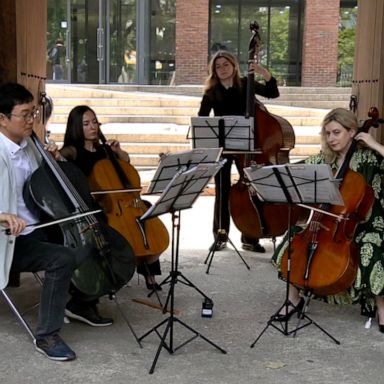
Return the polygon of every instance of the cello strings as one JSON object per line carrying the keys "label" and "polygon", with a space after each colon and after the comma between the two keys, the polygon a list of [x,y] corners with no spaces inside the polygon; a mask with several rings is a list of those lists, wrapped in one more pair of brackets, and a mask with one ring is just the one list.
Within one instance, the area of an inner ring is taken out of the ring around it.
{"label": "cello strings", "polygon": [[[33,131],[32,139],[41,155],[60,184],[69,199],[78,213],[83,213],[91,211],[88,206],[70,181],[68,177],[55,160],[54,162],[52,157],[48,155],[43,145],[37,137]],[[95,215],[88,215],[81,219],[81,221],[86,221],[88,226],[81,231],[80,234],[89,229],[93,229],[95,235],[95,239],[99,249],[101,249],[108,244],[101,232],[98,226],[98,222],[94,216]]]}

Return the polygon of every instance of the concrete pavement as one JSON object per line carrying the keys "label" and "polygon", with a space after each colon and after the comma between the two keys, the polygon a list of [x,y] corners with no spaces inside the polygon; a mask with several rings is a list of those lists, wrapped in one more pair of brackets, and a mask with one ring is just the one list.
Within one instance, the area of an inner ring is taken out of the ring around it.
{"label": "concrete pavement", "polygon": [[[277,279],[276,272],[270,263],[273,246],[270,240],[261,241],[268,251],[265,255],[240,250],[240,235],[235,228],[231,229],[230,236],[250,267],[249,271],[232,248],[215,253],[210,274],[206,274],[205,258],[212,240],[211,230],[213,203],[213,196],[200,196],[191,210],[181,211],[179,270],[205,294],[214,300],[213,318],[201,318],[202,295],[195,289],[178,282],[175,287],[175,311],[178,318],[227,352],[223,353],[200,337],[179,348],[172,355],[162,348],[152,375],[148,373],[161,341],[154,331],[142,341],[143,348],[139,347],[113,301],[103,297],[100,306],[101,313],[114,317],[115,323],[111,327],[95,328],[75,322],[63,325],[62,337],[78,354],[77,360],[65,363],[51,361],[35,351],[30,339],[1,298],[0,303],[1,322],[0,379],[1,384],[26,383],[129,383],[136,382],[145,383],[222,384],[232,383],[243,384],[255,383],[262,384],[276,383],[293,384],[319,383],[323,384],[338,383],[383,383],[384,335],[379,333],[376,321],[370,330],[364,328],[364,318],[359,315],[359,308],[354,306],[334,306],[314,301],[310,302],[309,316],[341,342],[339,346],[313,324],[297,332],[296,337],[286,336],[269,326],[253,349],[251,344],[265,327],[269,318],[279,307],[284,300],[285,284]],[[136,333],[141,336],[168,317],[157,309],[136,301],[149,301],[156,306],[156,298],[146,298],[147,292],[143,279],[135,275],[128,286],[118,291],[118,300]],[[22,275],[22,287],[8,289],[18,307],[23,309],[38,301],[39,289],[30,274]],[[176,321],[173,328],[173,340],[175,349],[193,334]],[[171,252],[170,248],[160,257],[164,278],[168,276],[171,263]],[[34,324],[36,317],[36,309],[25,314],[28,321]],[[164,285],[160,296],[163,301],[168,293],[169,285]],[[170,214],[161,217],[171,230]],[[290,323],[290,330],[297,323],[295,317]]]}

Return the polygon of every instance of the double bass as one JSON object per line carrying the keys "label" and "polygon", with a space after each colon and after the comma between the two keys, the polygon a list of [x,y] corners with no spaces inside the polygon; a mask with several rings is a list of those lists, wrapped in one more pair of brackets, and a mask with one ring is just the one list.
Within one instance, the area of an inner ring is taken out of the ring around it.
{"label": "double bass", "polygon": [[72,220],[64,221],[59,224],[61,232],[61,240],[65,246],[76,250],[78,268],[74,272],[72,283],[82,292],[88,295],[98,297],[108,294],[113,294],[128,282],[132,277],[135,271],[134,254],[128,241],[115,230],[104,223],[102,218],[87,212],[93,212],[96,207],[89,190],[87,181],[83,173],[75,166],[68,162],[57,162],[44,148],[43,144],[33,131],[31,138],[32,142],[43,159],[41,166],[34,171],[26,182],[24,188],[24,199],[28,207],[35,213],[37,208],[44,215],[57,220],[70,216],[83,216]]}
{"label": "double bass", "polygon": [[[358,265],[358,250],[354,239],[355,231],[359,223],[365,220],[374,203],[374,193],[372,187],[366,183],[363,176],[349,168],[349,164],[357,145],[354,139],[346,155],[343,163],[335,177],[342,180],[340,190],[345,206],[330,206],[326,204],[321,206],[320,210],[325,212],[315,211],[305,230],[296,234],[282,256],[281,271],[283,278],[287,279],[288,259],[290,264],[290,282],[296,286],[321,296],[336,294],[350,288],[356,276]],[[371,126],[376,126],[378,121],[378,112],[377,108],[371,108],[368,115],[370,119],[366,120],[359,132],[367,132]],[[327,212],[333,214],[333,216],[326,214]]]}
{"label": "double bass", "polygon": [[[289,151],[295,146],[295,137],[293,129],[290,123],[282,117],[270,113],[259,101],[255,100],[254,83],[254,74],[249,71],[247,81],[247,100],[246,117],[254,117],[254,150],[251,154],[237,155],[237,166],[240,176],[238,182],[231,187],[230,196],[230,212],[235,225],[245,236],[256,239],[264,237],[276,237],[281,235],[287,230],[287,221],[280,218],[288,216],[288,208],[286,204],[267,204],[260,201],[251,189],[244,173],[243,169],[252,165],[259,164],[268,165],[285,163],[289,162]],[[259,26],[256,21],[250,24],[252,35],[249,45],[248,56],[248,62],[254,62],[260,48]],[[292,221],[296,221],[300,210],[295,207],[292,211]]]}
{"label": "double bass", "polygon": [[88,179],[90,187],[93,192],[104,192],[108,191],[112,193],[101,193],[97,198],[107,216],[109,225],[123,235],[132,247],[136,260],[150,264],[157,260],[162,252],[166,250],[169,244],[169,234],[163,222],[157,217],[146,220],[142,223],[139,219],[148,209],[148,204],[140,198],[140,193],[141,187],[140,176],[134,167],[130,164],[117,158],[114,154],[101,131],[99,131],[100,138],[107,155],[107,158],[96,162]]}

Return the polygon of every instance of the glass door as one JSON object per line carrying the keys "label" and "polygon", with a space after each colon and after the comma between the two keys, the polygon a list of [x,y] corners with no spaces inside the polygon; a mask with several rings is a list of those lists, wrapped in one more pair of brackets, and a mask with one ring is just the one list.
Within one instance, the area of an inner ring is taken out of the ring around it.
{"label": "glass door", "polygon": [[136,0],[108,0],[106,5],[107,17],[106,33],[108,37],[106,40],[107,47],[106,51],[107,55],[106,57],[107,65],[106,81],[109,83],[137,83],[136,68],[137,55],[136,44]]}
{"label": "glass door", "polygon": [[71,83],[107,83],[111,82],[132,83],[136,81],[136,0],[71,0],[69,4],[70,35],[71,71]]}
{"label": "glass door", "polygon": [[[144,52],[148,47],[147,39],[137,45],[137,14],[141,12],[144,28],[141,35],[146,34],[149,27],[147,17],[149,0],[87,0],[48,0],[48,29],[47,70],[48,78],[57,81],[76,83],[137,83],[142,74],[139,73],[136,63],[139,59],[139,51]],[[56,61],[56,41],[60,42],[62,55]],[[142,57],[148,61],[148,55],[142,53]]]}
{"label": "glass door", "polygon": [[68,0],[68,7],[69,32],[68,43],[68,47],[71,59],[71,83],[99,83],[103,81],[105,71],[103,67],[105,66],[104,56],[104,31],[102,23],[102,11],[103,1],[85,0]]}

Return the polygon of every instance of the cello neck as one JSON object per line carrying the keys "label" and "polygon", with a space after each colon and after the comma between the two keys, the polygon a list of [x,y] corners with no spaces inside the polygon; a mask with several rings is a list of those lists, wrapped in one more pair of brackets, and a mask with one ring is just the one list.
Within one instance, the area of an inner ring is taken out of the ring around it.
{"label": "cello neck", "polygon": [[132,186],[127,177],[124,171],[121,167],[114,153],[108,144],[107,144],[105,136],[103,135],[101,131],[100,132],[100,138],[102,142],[103,146],[109,160],[110,160],[113,167],[122,185],[125,189],[130,189],[133,187]]}
{"label": "cello neck", "polygon": [[248,68],[247,83],[246,104],[246,108],[245,117],[255,117],[255,102],[254,93],[255,95],[254,86],[254,73],[250,71],[250,65],[255,59],[260,46],[260,42],[259,27],[258,23],[255,21],[249,25],[252,33],[252,35],[249,43],[248,54]]}

